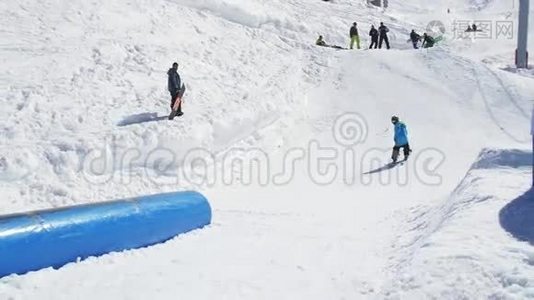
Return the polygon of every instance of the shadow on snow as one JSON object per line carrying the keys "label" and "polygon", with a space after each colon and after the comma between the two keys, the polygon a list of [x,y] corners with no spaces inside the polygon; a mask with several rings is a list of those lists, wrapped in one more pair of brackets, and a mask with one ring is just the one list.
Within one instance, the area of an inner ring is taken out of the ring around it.
{"label": "shadow on snow", "polygon": [[363,173],[363,175],[367,175],[371,174],[378,173],[389,170],[400,164],[401,164],[405,161],[403,160],[404,161],[399,161],[396,163],[394,163],[392,162],[385,165],[376,169]]}
{"label": "shadow on snow", "polygon": [[534,245],[534,189],[531,189],[502,208],[499,214],[499,220],[502,227],[504,229],[511,234],[517,239],[523,241],[527,241],[532,245]]}
{"label": "shadow on snow", "polygon": [[135,124],[139,124],[151,122],[154,122],[167,119],[167,116],[157,116],[157,113],[141,113],[139,114],[135,114],[127,117],[120,121],[117,125],[120,126],[126,126]]}

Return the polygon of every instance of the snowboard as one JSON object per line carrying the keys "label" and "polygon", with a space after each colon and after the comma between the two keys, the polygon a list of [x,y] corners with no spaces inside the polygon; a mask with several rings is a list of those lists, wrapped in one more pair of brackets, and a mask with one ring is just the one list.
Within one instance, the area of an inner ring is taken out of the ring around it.
{"label": "snowboard", "polygon": [[320,47],[332,48],[338,50],[348,50],[350,49],[339,46],[335,45],[330,45],[327,44],[323,45],[316,45]]}
{"label": "snowboard", "polygon": [[334,45],[332,46],[328,46],[331,48],[338,50],[348,50],[350,49],[339,46]]}
{"label": "snowboard", "polygon": [[177,110],[179,106],[182,101],[183,96],[185,92],[186,88],[184,84],[182,84],[181,88],[176,97],[176,100],[173,107],[172,106],[172,110],[168,118],[169,120],[173,120],[176,115],[180,116],[184,114],[181,111],[179,115]]}
{"label": "snowboard", "polygon": [[404,165],[405,162],[407,162],[407,159],[401,159],[403,160],[399,160],[395,162],[391,161],[387,166],[392,167],[399,165],[401,166]]}
{"label": "snowboard", "polygon": [[391,161],[388,163],[387,163],[376,169],[363,173],[363,175],[368,175],[383,172],[390,170],[396,167],[397,166],[401,166],[403,165],[408,161],[404,159],[396,162]]}

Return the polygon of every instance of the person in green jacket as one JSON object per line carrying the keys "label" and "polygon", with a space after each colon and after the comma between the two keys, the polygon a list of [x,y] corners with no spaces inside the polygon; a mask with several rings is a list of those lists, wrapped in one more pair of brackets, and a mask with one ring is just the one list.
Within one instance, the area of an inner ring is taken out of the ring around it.
{"label": "person in green jacket", "polygon": [[424,33],[423,38],[423,45],[422,43],[423,48],[430,48],[434,46],[435,42],[434,38],[429,35],[426,33]]}

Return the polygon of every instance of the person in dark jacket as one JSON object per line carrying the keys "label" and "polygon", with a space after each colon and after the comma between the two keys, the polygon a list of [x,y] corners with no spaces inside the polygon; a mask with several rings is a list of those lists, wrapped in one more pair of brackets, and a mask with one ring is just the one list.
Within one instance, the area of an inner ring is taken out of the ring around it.
{"label": "person in dark jacket", "polygon": [[354,49],[353,48],[355,42],[357,46],[357,49],[360,49],[360,41],[356,22],[354,22],[352,27],[350,28],[349,35],[351,40],[350,43],[350,49]]}
{"label": "person in dark jacket", "polygon": [[[168,77],[168,91],[170,92],[171,98],[171,109],[173,108],[176,101],[181,88],[181,80],[180,76],[177,71],[178,69],[178,63],[174,62],[171,68],[167,71]],[[181,112],[181,104],[180,102],[178,109],[178,114],[182,113]]]}
{"label": "person in dark jacket", "polygon": [[412,30],[410,34],[410,39],[413,45],[414,50],[415,49],[418,49],[418,43],[421,39],[421,36],[414,31],[416,30]]}
{"label": "person in dark jacket", "polygon": [[382,43],[385,42],[387,49],[391,49],[390,48],[389,40],[387,34],[389,32],[389,28],[382,23],[384,22],[381,22],[379,28],[378,27],[379,35],[379,41],[378,48],[382,49]]}
{"label": "person in dark jacket", "polygon": [[369,47],[369,49],[375,49],[378,47],[378,43],[379,33],[377,29],[372,25],[370,31],[369,30],[369,35],[371,38],[371,43]]}

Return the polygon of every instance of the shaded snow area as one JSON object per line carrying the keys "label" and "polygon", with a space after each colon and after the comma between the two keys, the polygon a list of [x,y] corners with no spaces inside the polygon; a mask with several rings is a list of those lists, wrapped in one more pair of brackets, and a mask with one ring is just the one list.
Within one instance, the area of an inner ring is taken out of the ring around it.
{"label": "shaded snow area", "polygon": [[531,151],[513,150],[493,150],[485,149],[480,155],[467,174],[449,198],[439,205],[431,209],[421,208],[415,213],[415,217],[406,224],[406,229],[411,233],[402,237],[399,242],[409,263],[400,265],[391,288],[385,295],[394,298],[439,298],[462,299],[484,298],[501,299],[528,299],[534,297],[534,221],[531,216],[534,211],[534,196],[530,188],[532,181],[531,173],[532,155]]}
{"label": "shaded snow area", "polygon": [[[80,262],[0,279],[0,299],[517,299],[534,298],[534,196],[531,190],[531,156],[530,115],[534,99],[534,72],[514,69],[515,41],[496,27],[515,22],[518,1],[420,0],[390,1],[388,10],[366,5],[367,1],[243,0],[25,1],[0,1],[0,57],[4,71],[0,76],[0,215],[171,191],[196,189],[208,198],[214,212],[212,225],[151,247],[94,257]],[[184,115],[170,121],[166,71],[175,60],[187,89],[183,105]],[[407,163],[388,165],[394,140],[390,117],[397,114],[407,125],[412,152]],[[388,26],[392,50],[367,50],[369,25],[382,21]],[[444,39],[433,48],[414,50],[407,41],[410,30],[440,34],[442,23]],[[320,33],[328,44],[349,47],[349,25],[357,21],[364,49],[349,51],[313,45]],[[492,37],[461,34],[460,25],[483,21],[491,24]]]}

